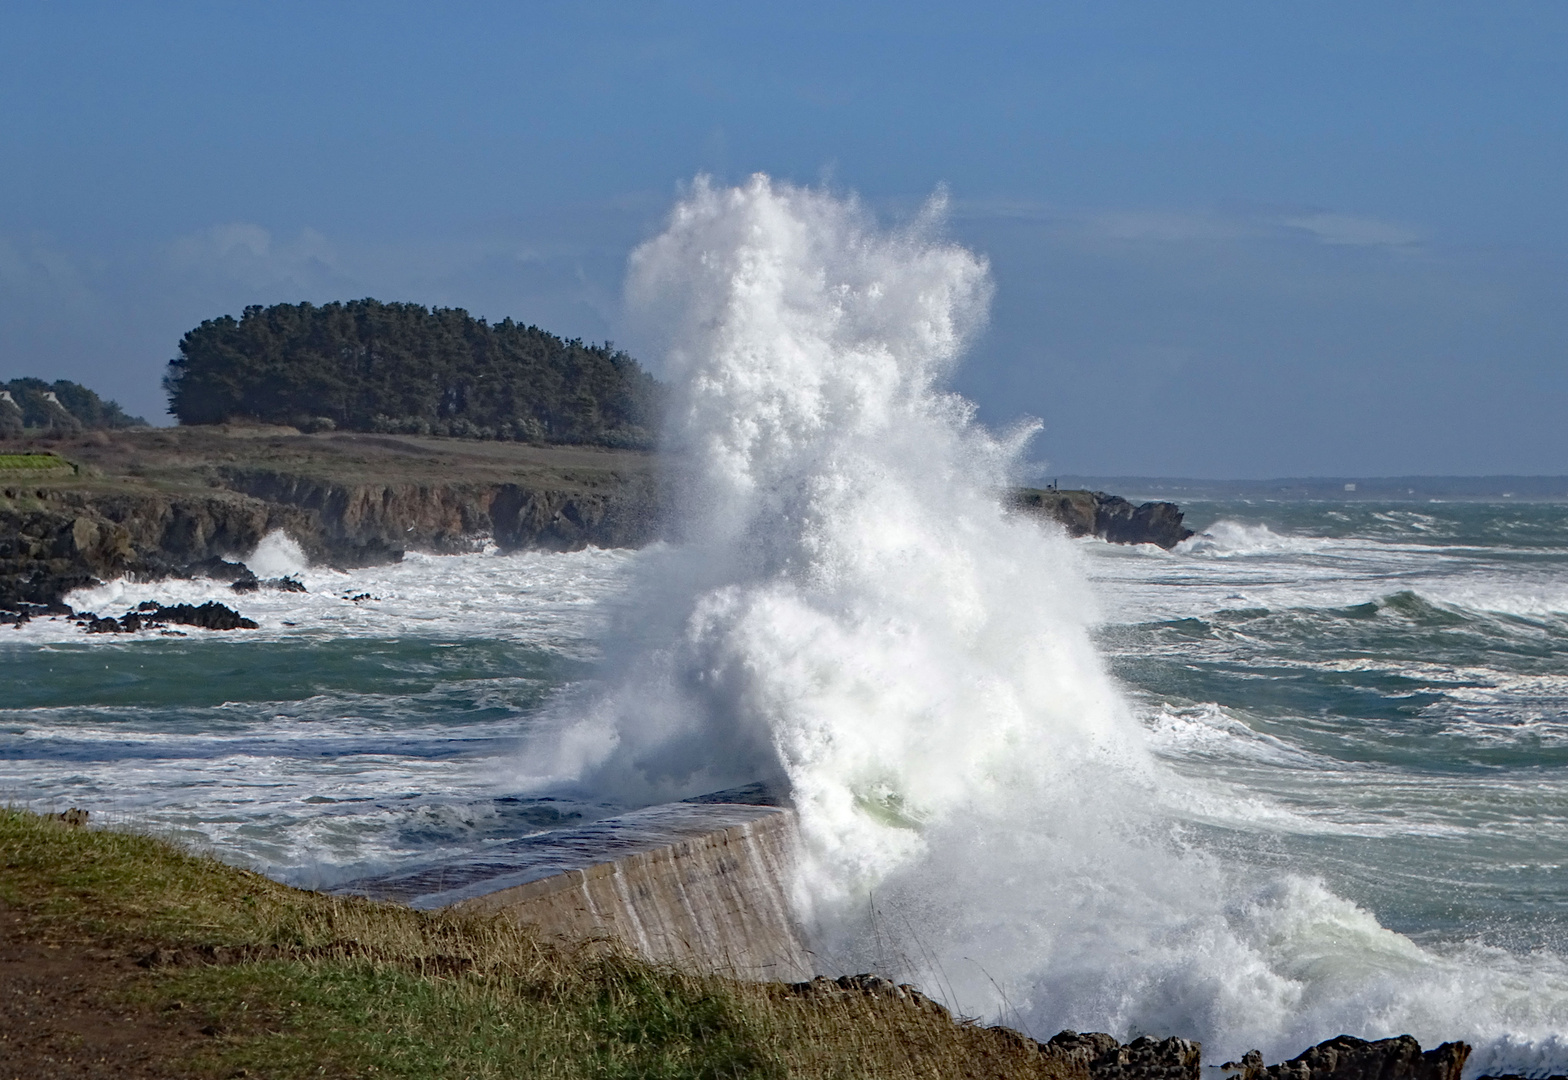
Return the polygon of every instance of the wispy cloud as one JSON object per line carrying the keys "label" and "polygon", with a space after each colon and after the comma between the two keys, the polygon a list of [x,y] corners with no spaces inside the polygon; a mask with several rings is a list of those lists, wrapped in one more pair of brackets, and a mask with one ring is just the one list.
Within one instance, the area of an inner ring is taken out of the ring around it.
{"label": "wispy cloud", "polygon": [[269,290],[291,287],[309,291],[343,278],[334,249],[325,236],[313,229],[304,227],[295,237],[279,242],[268,230],[256,224],[237,222],[212,226],[176,239],[167,247],[166,260],[171,271],[208,276],[215,275],[248,287]]}
{"label": "wispy cloud", "polygon": [[1207,213],[1129,210],[1097,213],[1078,220],[1080,229],[1112,240],[1172,243],[1198,241],[1222,241],[1256,238],[1262,234],[1257,222],[1246,218]]}
{"label": "wispy cloud", "polygon": [[1304,232],[1323,244],[1368,247],[1402,247],[1420,243],[1424,238],[1421,233],[1407,226],[1374,218],[1326,211],[1281,218],[1279,223],[1287,228]]}
{"label": "wispy cloud", "polygon": [[1326,245],[1377,248],[1406,248],[1423,243],[1425,234],[1409,225],[1364,215],[1312,208],[1246,207],[1235,209],[1189,210],[1131,208],[1065,210],[1045,204],[1023,201],[969,200],[955,206],[955,218],[1021,220],[1047,225],[1065,237],[1133,244],[1240,243],[1307,240]]}
{"label": "wispy cloud", "polygon": [[19,241],[0,236],[0,295],[6,302],[0,306],[45,304],[51,307],[77,311],[94,303],[93,277],[103,269],[103,260],[64,251],[42,240]]}

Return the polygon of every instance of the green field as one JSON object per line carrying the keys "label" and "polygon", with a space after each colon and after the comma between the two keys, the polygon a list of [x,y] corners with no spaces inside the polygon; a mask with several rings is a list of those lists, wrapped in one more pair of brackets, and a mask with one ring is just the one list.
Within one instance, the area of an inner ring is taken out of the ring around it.
{"label": "green field", "polygon": [[0,472],[11,471],[28,471],[68,469],[72,467],[69,462],[51,453],[0,453]]}

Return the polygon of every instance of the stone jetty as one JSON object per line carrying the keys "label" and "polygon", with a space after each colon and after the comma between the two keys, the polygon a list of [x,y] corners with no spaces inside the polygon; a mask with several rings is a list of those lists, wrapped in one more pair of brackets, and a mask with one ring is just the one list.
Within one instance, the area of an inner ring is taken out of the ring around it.
{"label": "stone jetty", "polygon": [[562,938],[614,936],[650,959],[688,969],[760,980],[792,981],[812,976],[812,964],[790,913],[787,891],[796,850],[795,813],[784,807],[718,802],[692,802],[653,806],[587,824],[526,837],[435,865],[347,883],[337,891],[404,903],[416,908],[498,912]]}

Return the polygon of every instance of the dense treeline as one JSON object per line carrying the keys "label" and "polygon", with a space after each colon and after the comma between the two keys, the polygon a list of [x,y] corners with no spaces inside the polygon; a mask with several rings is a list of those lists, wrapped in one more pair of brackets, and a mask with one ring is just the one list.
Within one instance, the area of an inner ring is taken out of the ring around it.
{"label": "dense treeline", "polygon": [[229,316],[208,320],[184,336],[165,382],[172,412],[183,424],[206,424],[244,418],[321,430],[328,428],[634,447],[651,444],[659,386],[630,356],[608,344],[590,345],[507,320],[492,325],[459,309],[364,299],[345,303],[250,306],[238,320]]}
{"label": "dense treeline", "polygon": [[20,436],[26,428],[73,432],[89,429],[121,428],[147,425],[145,420],[128,414],[115,402],[100,398],[96,393],[75,382],[59,380],[51,384],[41,379],[24,377],[0,384],[0,437]]}

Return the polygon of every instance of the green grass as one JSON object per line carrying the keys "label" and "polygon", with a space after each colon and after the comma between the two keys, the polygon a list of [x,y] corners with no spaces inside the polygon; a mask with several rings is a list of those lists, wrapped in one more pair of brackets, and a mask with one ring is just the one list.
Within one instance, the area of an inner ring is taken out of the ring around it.
{"label": "green grass", "polygon": [[69,462],[51,453],[0,453],[0,471],[28,471],[71,468]]}
{"label": "green grass", "polygon": [[786,987],[688,975],[644,962],[611,942],[553,943],[501,918],[418,912],[403,907],[296,890],[147,836],[96,829],[71,829],[31,813],[0,810],[0,902],[21,916],[23,933],[34,941],[145,956],[159,949],[151,968],[115,968],[127,973],[105,991],[114,1005],[179,1017],[211,1034],[169,1048],[171,1074],[185,1076],[258,1076],[634,1078],[1029,1077],[1081,1080],[1084,1069],[1041,1054],[1005,1035],[884,997],[798,995]]}

